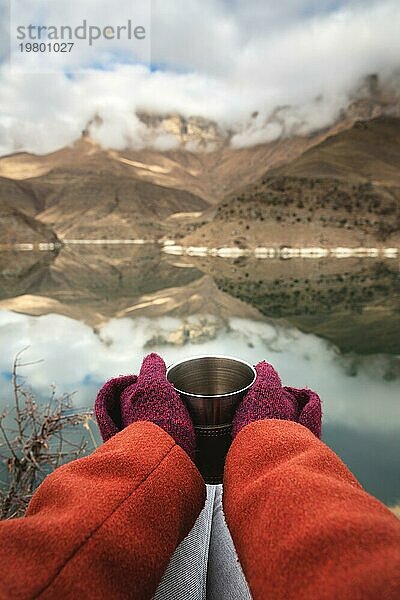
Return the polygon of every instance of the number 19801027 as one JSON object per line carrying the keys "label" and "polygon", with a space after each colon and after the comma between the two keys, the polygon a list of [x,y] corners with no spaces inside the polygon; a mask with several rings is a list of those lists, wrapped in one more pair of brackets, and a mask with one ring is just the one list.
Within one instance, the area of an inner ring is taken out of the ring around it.
{"label": "number 19801027", "polygon": [[19,46],[20,52],[39,52],[43,53],[47,52],[62,53],[67,53],[71,52],[74,45],[71,41],[70,43],[64,42],[60,43],[56,42],[36,42],[34,43],[26,42],[24,43],[20,43]]}

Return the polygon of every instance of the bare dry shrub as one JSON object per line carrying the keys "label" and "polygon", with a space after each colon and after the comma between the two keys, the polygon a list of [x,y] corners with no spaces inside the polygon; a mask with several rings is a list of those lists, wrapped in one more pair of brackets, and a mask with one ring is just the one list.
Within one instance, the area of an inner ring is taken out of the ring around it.
{"label": "bare dry shrub", "polygon": [[35,490],[45,477],[60,465],[87,454],[97,445],[90,424],[92,420],[92,412],[87,410],[81,411],[72,409],[72,396],[68,394],[57,396],[55,386],[51,387],[50,395],[47,401],[38,403],[19,372],[20,368],[37,363],[21,362],[21,356],[26,348],[17,354],[13,364],[12,381],[14,406],[0,414],[0,459],[7,468],[0,471],[0,519],[4,519],[22,516]]}

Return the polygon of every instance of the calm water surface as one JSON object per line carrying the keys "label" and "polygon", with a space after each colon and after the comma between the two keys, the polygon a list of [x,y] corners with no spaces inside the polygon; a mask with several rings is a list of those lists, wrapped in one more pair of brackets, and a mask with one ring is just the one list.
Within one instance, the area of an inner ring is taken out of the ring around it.
{"label": "calm water surface", "polygon": [[231,354],[255,363],[261,360],[268,360],[278,369],[284,384],[315,389],[321,395],[324,410],[323,439],[342,457],[368,491],[390,504],[400,501],[400,318],[399,265],[397,260],[377,261],[373,259],[309,260],[188,259],[163,255],[157,247],[147,246],[143,248],[65,248],[58,254],[0,253],[0,409],[11,402],[10,375],[15,354],[25,346],[30,346],[24,357],[28,360],[44,359],[42,363],[24,369],[23,374],[39,398],[47,398],[51,384],[55,383],[59,392],[76,392],[74,403],[79,407],[92,406],[97,390],[107,378],[123,373],[137,372],[144,356],[151,351],[159,352],[167,363],[196,354],[213,353]]}

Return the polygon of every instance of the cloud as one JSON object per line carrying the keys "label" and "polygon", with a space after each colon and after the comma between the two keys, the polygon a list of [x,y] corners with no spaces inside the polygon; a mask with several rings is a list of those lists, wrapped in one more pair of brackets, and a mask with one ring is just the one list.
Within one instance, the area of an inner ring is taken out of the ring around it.
{"label": "cloud", "polygon": [[[277,368],[284,384],[315,389],[323,400],[324,422],[327,426],[344,425],[359,431],[373,431],[381,434],[399,431],[400,407],[398,400],[399,377],[393,357],[342,357],[332,345],[312,335],[306,335],[294,329],[271,325],[244,319],[232,318],[226,332],[221,332],[216,339],[199,344],[182,346],[164,345],[150,348],[160,353],[168,364],[184,358],[201,354],[228,354],[237,356],[255,364],[261,360],[267,360]],[[113,319],[96,334],[86,325],[62,316],[52,315],[33,317],[0,310],[0,346],[8,350],[0,355],[0,376],[1,384],[0,409],[11,400],[11,387],[9,376],[15,354],[25,346],[31,346],[24,356],[28,360],[44,359],[44,363],[22,370],[41,398],[46,398],[51,384],[55,383],[59,392],[77,392],[76,406],[92,406],[98,388],[108,379],[119,374],[138,372],[143,357],[151,350],[145,344],[157,335],[177,330],[182,324],[179,319],[168,317],[153,319]]]}
{"label": "cloud", "polygon": [[[111,51],[106,41],[98,45],[95,68],[92,55],[86,49],[72,53],[64,67],[72,76],[63,71],[50,74],[30,74],[25,71],[38,59],[31,53],[25,66],[10,68],[4,64],[0,70],[0,153],[26,150],[43,153],[73,142],[94,115],[100,115],[103,123],[92,131],[104,147],[140,146],[148,143],[148,133],[135,116],[136,109],[159,113],[175,112],[186,116],[197,115],[216,121],[222,129],[235,132],[232,142],[235,147],[265,142],[294,133],[307,134],[332,123],[351,100],[364,77],[377,72],[384,84],[390,81],[400,62],[400,17],[397,0],[345,1],[284,0],[276,4],[253,0],[249,2],[214,0],[180,2],[155,0],[153,4],[151,39],[151,65],[137,64],[138,57],[125,42]],[[68,12],[61,17],[79,22],[92,11],[99,24],[109,21],[109,4],[103,0],[86,2],[85,16],[75,0],[68,3]],[[22,0],[27,21],[46,15],[46,22],[61,18],[55,3],[41,0],[33,4]],[[122,21],[129,12],[131,2],[120,0],[115,14]],[[168,140],[160,139],[159,144],[169,146]]]}

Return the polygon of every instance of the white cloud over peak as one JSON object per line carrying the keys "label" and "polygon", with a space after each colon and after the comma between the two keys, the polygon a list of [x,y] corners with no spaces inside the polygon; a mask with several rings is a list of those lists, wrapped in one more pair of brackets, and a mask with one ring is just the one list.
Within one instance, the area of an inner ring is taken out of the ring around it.
{"label": "white cloud over peak", "polygon": [[[326,126],[336,119],[366,75],[377,72],[382,82],[389,81],[400,65],[400,13],[397,0],[331,2],[327,0],[283,0],[279,4],[257,0],[246,2],[219,0],[188,0],[184,5],[176,0],[153,0],[151,39],[151,66],[135,64],[128,45],[124,43],[117,52],[110,53],[104,43],[99,48],[95,68],[85,51],[72,54],[70,68],[75,73],[69,77],[63,72],[48,74],[28,74],[25,69],[9,68],[5,63],[0,69],[0,154],[21,150],[48,152],[74,141],[91,118],[98,113],[103,122],[93,133],[104,146],[117,148],[145,143],[146,132],[134,113],[137,109],[159,113],[178,112],[185,116],[197,115],[217,121],[221,127],[236,132],[232,143],[237,146],[266,142],[295,131],[301,135]],[[26,20],[34,23],[40,8],[48,21],[57,17],[55,5],[47,0],[39,0],[34,4],[25,2]],[[70,2],[65,19],[83,20],[94,5],[92,0],[82,3]],[[109,3],[99,0],[94,10],[99,23],[110,22]],[[129,13],[129,0],[120,0],[116,3],[115,20]],[[277,107],[284,107],[273,123],[267,121]],[[258,118],[249,119],[253,112],[258,112]]]}

